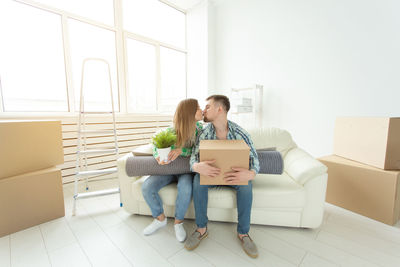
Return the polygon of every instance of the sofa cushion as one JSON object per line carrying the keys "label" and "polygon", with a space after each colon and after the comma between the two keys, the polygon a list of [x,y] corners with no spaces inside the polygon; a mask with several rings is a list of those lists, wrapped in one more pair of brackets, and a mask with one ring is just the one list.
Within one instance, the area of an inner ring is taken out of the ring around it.
{"label": "sofa cushion", "polygon": [[297,147],[292,138],[289,132],[281,129],[275,128],[255,128],[253,129],[249,129],[248,131],[250,135],[256,149],[263,149],[267,148],[276,147],[277,151],[281,152],[282,156],[285,157],[286,153],[291,149]]}
{"label": "sofa cushion", "polygon": [[[281,175],[276,175],[258,174],[253,182],[253,208],[277,208],[286,207],[290,208],[297,207],[303,207],[305,202],[305,192],[303,187],[299,185],[285,173]],[[236,195],[234,189],[224,186],[213,188],[209,189],[209,197],[208,206],[218,208],[236,208]],[[160,196],[165,205],[169,205],[174,206],[176,200],[177,188],[176,183],[171,183],[159,191]],[[141,192],[141,186],[143,182],[149,176],[146,176],[139,179],[132,184],[132,193],[138,201],[145,201]]]}
{"label": "sofa cushion", "polygon": [[268,207],[303,207],[305,204],[305,191],[304,187],[295,182],[285,171],[282,175],[258,174],[253,182],[253,207],[257,208]]}
{"label": "sofa cushion", "polygon": [[136,147],[132,150],[133,155],[138,156],[144,156],[148,155],[152,156],[153,154],[153,149],[152,144],[147,144],[143,145]]}

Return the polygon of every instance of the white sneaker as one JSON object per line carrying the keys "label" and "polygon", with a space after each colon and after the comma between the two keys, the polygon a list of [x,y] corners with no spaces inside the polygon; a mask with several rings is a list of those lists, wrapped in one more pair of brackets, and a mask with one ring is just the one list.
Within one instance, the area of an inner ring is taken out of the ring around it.
{"label": "white sneaker", "polygon": [[182,223],[176,224],[174,226],[175,230],[175,234],[178,241],[181,242],[185,241],[186,237],[186,232],[183,226],[183,221]]}
{"label": "white sneaker", "polygon": [[157,231],[157,230],[162,228],[166,226],[167,224],[167,218],[166,218],[162,221],[157,220],[159,219],[154,219],[153,222],[144,229],[143,232],[144,235],[150,235]]}

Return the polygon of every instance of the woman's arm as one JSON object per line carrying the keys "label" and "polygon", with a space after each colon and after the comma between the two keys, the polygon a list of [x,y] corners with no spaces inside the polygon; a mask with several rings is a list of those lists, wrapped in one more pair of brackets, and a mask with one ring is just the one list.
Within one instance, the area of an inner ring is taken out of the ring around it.
{"label": "woman's arm", "polygon": [[154,158],[158,158],[159,157],[157,148],[156,148],[154,144],[152,144],[152,148],[153,156]]}

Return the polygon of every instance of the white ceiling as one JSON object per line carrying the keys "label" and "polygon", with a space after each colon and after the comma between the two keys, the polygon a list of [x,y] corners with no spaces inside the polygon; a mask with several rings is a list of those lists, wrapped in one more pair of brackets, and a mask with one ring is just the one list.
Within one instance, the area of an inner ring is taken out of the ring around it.
{"label": "white ceiling", "polygon": [[185,10],[189,9],[195,6],[204,0],[168,0],[166,1],[181,8]]}

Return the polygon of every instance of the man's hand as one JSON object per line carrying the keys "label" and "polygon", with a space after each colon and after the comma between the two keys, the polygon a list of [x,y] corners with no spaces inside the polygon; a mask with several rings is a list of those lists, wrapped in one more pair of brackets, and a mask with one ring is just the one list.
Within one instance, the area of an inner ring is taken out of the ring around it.
{"label": "man's hand", "polygon": [[182,152],[181,148],[176,148],[178,149],[171,150],[168,155],[168,163],[169,163],[175,160]]}
{"label": "man's hand", "polygon": [[233,184],[237,184],[243,182],[249,181],[250,180],[254,180],[256,174],[253,170],[249,170],[244,168],[240,168],[232,167],[232,171],[224,173],[225,174],[224,179],[227,183]]}
{"label": "man's hand", "polygon": [[221,171],[220,169],[212,166],[211,164],[215,163],[215,160],[211,160],[209,161],[205,161],[193,164],[193,167],[192,167],[194,171],[202,175],[205,175],[211,177],[215,177],[219,175]]}

